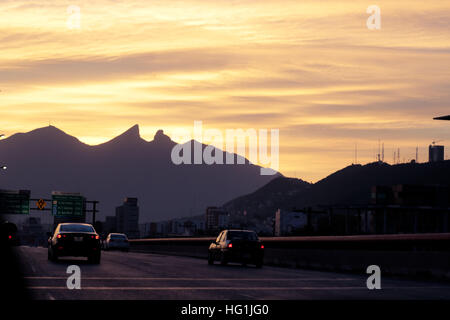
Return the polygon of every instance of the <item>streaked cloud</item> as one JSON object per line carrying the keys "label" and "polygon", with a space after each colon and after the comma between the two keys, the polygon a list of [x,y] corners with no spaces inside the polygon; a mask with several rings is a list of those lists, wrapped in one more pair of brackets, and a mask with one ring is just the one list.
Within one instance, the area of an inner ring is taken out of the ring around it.
{"label": "streaked cloud", "polygon": [[153,1],[77,0],[82,15],[81,30],[69,30],[66,26],[68,1],[59,0],[37,1],[25,0],[1,0],[0,5],[0,127],[5,134],[27,131],[51,123],[87,143],[96,144],[105,141],[139,122],[142,136],[150,141],[159,127],[169,133],[180,127],[191,128],[194,120],[202,120],[205,126],[224,130],[228,128],[280,128],[280,169],[285,174],[315,181],[353,161],[354,144],[358,142],[360,162],[372,161],[380,138],[389,149],[404,148],[406,161],[415,156],[415,146],[420,144],[423,161],[431,139],[448,139],[450,128],[447,123],[432,121],[432,116],[448,114],[450,83],[450,4],[440,1],[379,1],[382,18],[381,31],[371,31],[366,28],[366,9],[369,4],[361,1],[284,1],[223,0]]}

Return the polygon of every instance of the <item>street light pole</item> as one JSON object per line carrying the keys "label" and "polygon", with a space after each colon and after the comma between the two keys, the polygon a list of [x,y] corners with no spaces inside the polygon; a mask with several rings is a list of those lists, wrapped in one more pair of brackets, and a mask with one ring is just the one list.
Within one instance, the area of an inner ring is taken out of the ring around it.
{"label": "street light pole", "polygon": [[438,117],[432,118],[435,120],[450,120],[450,115],[445,116]]}
{"label": "street light pole", "polygon": [[[7,166],[5,165],[1,165],[0,168],[2,170],[6,170],[7,168]],[[5,135],[4,134],[0,134],[0,138],[5,137]]]}

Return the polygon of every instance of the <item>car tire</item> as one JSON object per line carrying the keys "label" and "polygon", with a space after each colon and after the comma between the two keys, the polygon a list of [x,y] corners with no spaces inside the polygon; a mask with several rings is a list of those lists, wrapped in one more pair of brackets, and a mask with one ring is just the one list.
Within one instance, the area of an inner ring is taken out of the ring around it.
{"label": "car tire", "polygon": [[224,266],[228,264],[228,262],[224,253],[223,254],[222,252],[220,261],[221,265],[225,265]]}
{"label": "car tire", "polygon": [[54,252],[52,248],[51,247],[48,251],[48,259],[53,262],[56,262],[58,259],[57,255]]}
{"label": "car tire", "polygon": [[214,258],[213,256],[209,251],[208,256],[208,263],[209,265],[213,265],[214,263]]}
{"label": "car tire", "polygon": [[99,254],[95,254],[93,255],[88,257],[88,262],[92,263],[93,264],[100,264],[101,259],[101,255]]}

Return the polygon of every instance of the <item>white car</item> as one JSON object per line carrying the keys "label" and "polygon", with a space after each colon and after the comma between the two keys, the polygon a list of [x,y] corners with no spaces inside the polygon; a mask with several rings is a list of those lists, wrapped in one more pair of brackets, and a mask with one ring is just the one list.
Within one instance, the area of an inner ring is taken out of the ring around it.
{"label": "white car", "polygon": [[110,233],[104,242],[104,246],[105,250],[113,250],[115,249],[125,251],[129,251],[129,244],[128,239],[126,235],[122,233]]}

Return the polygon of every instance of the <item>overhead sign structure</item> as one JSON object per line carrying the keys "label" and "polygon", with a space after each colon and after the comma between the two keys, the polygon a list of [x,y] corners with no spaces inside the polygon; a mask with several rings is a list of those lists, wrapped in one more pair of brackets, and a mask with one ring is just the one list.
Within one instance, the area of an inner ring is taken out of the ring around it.
{"label": "overhead sign structure", "polygon": [[30,210],[30,204],[29,206],[30,196],[30,190],[0,190],[0,214],[29,214]]}
{"label": "overhead sign structure", "polygon": [[52,192],[52,212],[54,216],[65,216],[80,217],[84,216],[85,212],[85,199],[81,194],[77,193],[56,192]]}

